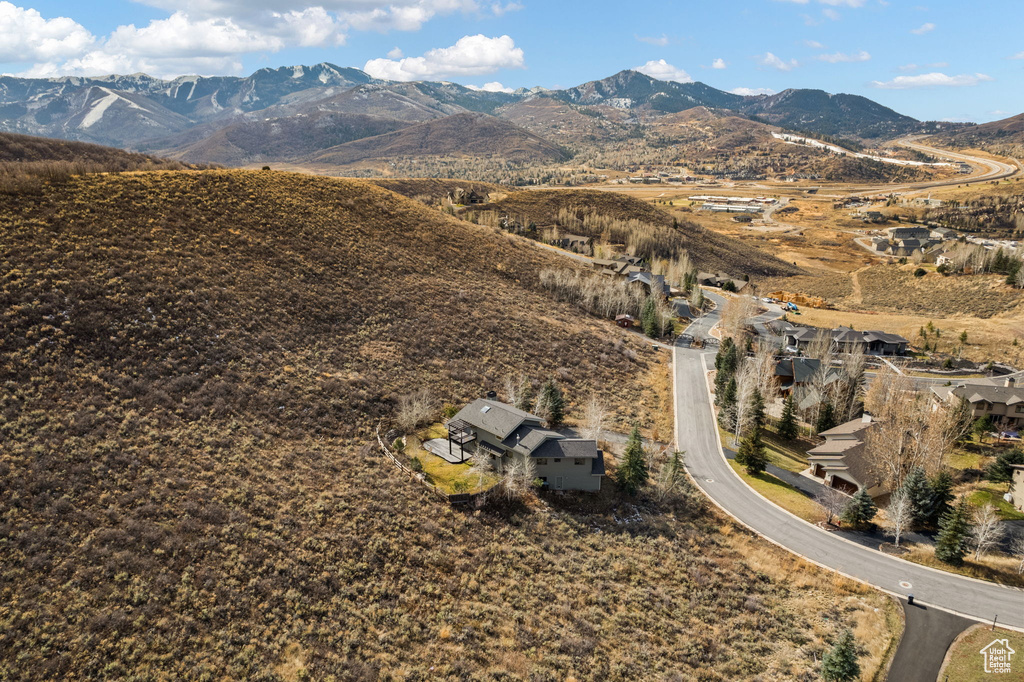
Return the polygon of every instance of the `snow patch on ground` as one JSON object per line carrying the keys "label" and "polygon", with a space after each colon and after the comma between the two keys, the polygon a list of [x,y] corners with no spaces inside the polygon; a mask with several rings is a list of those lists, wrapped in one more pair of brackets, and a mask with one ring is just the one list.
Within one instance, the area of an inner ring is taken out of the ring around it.
{"label": "snow patch on ground", "polygon": [[105,88],[99,88],[108,95],[94,102],[89,111],[83,118],[78,128],[89,128],[101,120],[108,108],[119,100],[123,100],[131,108],[142,110],[144,109],[131,101]]}

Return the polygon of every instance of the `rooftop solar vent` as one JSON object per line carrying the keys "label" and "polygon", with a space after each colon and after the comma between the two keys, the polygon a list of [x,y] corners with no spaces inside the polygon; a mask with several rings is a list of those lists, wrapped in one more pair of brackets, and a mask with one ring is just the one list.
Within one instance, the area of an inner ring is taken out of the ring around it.
{"label": "rooftop solar vent", "polygon": [[483,413],[487,413],[491,408],[492,407],[488,405],[483,407],[482,406],[481,411]]}

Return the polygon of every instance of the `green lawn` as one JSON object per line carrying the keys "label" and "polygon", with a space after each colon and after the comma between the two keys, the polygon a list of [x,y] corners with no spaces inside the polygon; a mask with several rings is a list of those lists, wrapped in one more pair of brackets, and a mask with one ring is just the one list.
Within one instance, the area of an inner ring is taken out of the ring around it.
{"label": "green lawn", "polygon": [[775,476],[765,473],[754,476],[747,474],[744,468],[733,460],[729,460],[730,465],[750,487],[763,496],[786,510],[811,523],[815,523],[823,519],[823,513],[813,500]]}
{"label": "green lawn", "polygon": [[469,462],[461,464],[451,464],[442,459],[420,448],[410,451],[414,457],[418,458],[429,481],[433,483],[438,489],[447,494],[464,493],[471,493],[490,488],[498,481],[497,476],[485,476],[481,486],[479,477],[470,473],[471,464]]}
{"label": "green lawn", "polygon": [[[949,649],[945,665],[937,679],[961,682],[978,682],[994,679],[1020,679],[1024,673],[1024,633],[998,628],[994,631],[988,625],[978,624],[962,633]],[[984,667],[984,658],[980,651],[996,639],[1006,639],[1008,644],[1016,653],[1010,660],[1010,672],[1005,674],[986,673]]]}
{"label": "green lawn", "polygon": [[768,429],[763,429],[762,438],[767,450],[769,461],[780,468],[797,473],[806,470],[809,466],[806,450],[814,446],[810,443],[802,440],[790,441],[784,439]]}
{"label": "green lawn", "polygon": [[1006,493],[1005,486],[984,482],[979,488],[972,493],[968,499],[969,503],[977,507],[981,507],[989,503],[995,506],[1000,517],[1005,520],[1024,520],[1024,513],[1017,510],[1002,497]]}

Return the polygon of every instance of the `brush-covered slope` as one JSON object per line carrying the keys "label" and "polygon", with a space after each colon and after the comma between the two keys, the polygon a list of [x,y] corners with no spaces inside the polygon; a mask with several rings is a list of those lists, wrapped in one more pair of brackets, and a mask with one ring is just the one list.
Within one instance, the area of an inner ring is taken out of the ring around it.
{"label": "brush-covered slope", "polygon": [[579,501],[541,512],[523,508],[504,516],[455,512],[398,471],[366,444],[376,421],[391,414],[396,395],[427,385],[442,400],[462,401],[494,386],[506,372],[558,377],[574,402],[598,390],[621,420],[640,419],[651,394],[637,384],[652,354],[606,322],[595,322],[535,291],[536,270],[564,261],[517,239],[452,219],[391,192],[357,182],[259,172],[204,172],[82,177],[29,197],[0,196],[0,443],[0,679],[553,679],[573,675],[580,679],[806,679],[839,627],[857,625],[889,642],[883,603],[862,588],[849,589],[773,548],[737,533],[723,534],[721,519],[684,500],[668,516],[641,498],[646,520],[623,526]]}
{"label": "brush-covered slope", "polygon": [[154,156],[128,152],[120,149],[81,142],[8,133],[0,133],[0,162],[37,163],[70,162],[102,166],[109,170],[127,170],[149,165],[165,164],[166,160]]}
{"label": "brush-covered slope", "polygon": [[380,178],[366,181],[372,184],[422,202],[430,204],[437,204],[444,201],[450,193],[458,189],[489,197],[500,197],[515,191],[524,191],[517,188],[491,183],[449,179],[433,178]]}
{"label": "brush-covered slope", "polygon": [[335,147],[311,158],[317,164],[343,165],[399,157],[426,157],[433,156],[498,158],[512,162],[549,162],[567,159],[567,155],[561,148],[512,124],[490,116],[475,114],[457,114],[437,120],[429,121],[394,132],[351,142]]}
{"label": "brush-covered slope", "polygon": [[699,269],[764,276],[784,276],[802,273],[800,269],[739,241],[707,230],[694,223],[678,220],[650,204],[623,193],[593,190],[537,190],[515,192],[494,203],[472,209],[495,211],[512,216],[524,223],[531,222],[540,228],[558,226],[565,231],[601,238],[613,220],[619,224],[612,231],[614,239],[619,234],[634,234],[639,255],[653,255],[659,257],[670,257],[685,249]]}
{"label": "brush-covered slope", "polygon": [[324,112],[316,112],[311,115],[241,122],[216,130],[212,135],[174,151],[173,157],[191,161],[203,161],[231,165],[240,165],[268,161],[281,161],[299,158],[351,141],[380,135],[407,127],[407,122],[358,114],[343,114]]}
{"label": "brush-covered slope", "polygon": [[1024,113],[1008,118],[977,125],[967,126],[955,132],[942,134],[928,138],[930,143],[957,148],[978,148],[1009,155],[1018,156],[1024,154]]}

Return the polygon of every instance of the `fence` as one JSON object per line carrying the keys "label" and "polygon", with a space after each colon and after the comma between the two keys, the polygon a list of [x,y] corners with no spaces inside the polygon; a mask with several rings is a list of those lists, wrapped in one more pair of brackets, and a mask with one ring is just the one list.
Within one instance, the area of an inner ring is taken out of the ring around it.
{"label": "fence", "polygon": [[379,424],[375,431],[375,437],[382,452],[397,468],[422,484],[432,493],[452,505],[460,505],[471,504],[476,507],[480,507],[485,499],[485,492],[447,494],[440,490],[426,479],[425,475],[412,469],[397,457],[384,442],[380,432]]}

